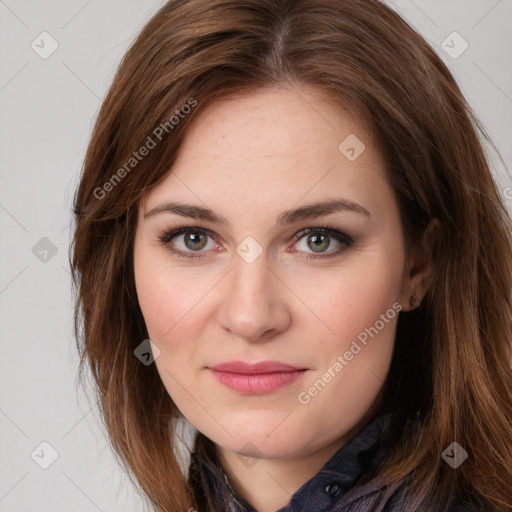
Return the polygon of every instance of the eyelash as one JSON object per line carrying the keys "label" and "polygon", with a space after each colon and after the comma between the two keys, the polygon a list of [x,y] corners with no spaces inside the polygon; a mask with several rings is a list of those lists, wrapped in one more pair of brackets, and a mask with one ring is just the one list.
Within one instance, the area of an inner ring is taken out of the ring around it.
{"label": "eyelash", "polygon": [[[316,260],[330,258],[338,255],[347,248],[351,247],[353,243],[353,239],[347,235],[335,229],[323,224],[318,227],[312,228],[307,228],[294,235],[295,240],[299,241],[304,237],[311,234],[327,235],[334,238],[339,242],[345,246],[329,252],[324,255],[312,255],[315,253],[305,253],[304,258],[308,260]],[[174,229],[169,231],[165,231],[158,236],[160,243],[166,246],[171,253],[179,257],[190,259],[203,257],[200,251],[194,252],[190,250],[190,253],[174,249],[167,244],[175,237],[183,234],[198,233],[206,234],[214,239],[215,237],[213,232],[205,228],[194,227],[190,226],[179,226]]]}

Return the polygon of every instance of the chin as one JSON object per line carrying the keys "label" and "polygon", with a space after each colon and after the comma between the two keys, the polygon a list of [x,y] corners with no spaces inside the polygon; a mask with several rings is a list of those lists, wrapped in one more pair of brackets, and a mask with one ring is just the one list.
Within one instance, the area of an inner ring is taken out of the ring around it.
{"label": "chin", "polygon": [[261,426],[264,421],[259,422],[256,418],[247,418],[244,424],[224,423],[231,426],[227,430],[233,435],[231,436],[223,430],[220,432],[204,431],[202,432],[215,443],[225,449],[236,453],[242,456],[253,458],[277,459],[281,458],[285,459],[296,455],[298,446],[302,446],[309,444],[309,440],[304,437],[304,429],[294,427],[293,429],[276,427],[276,423],[266,427]]}
{"label": "chin", "polygon": [[249,433],[235,440],[231,439],[224,445],[220,445],[227,449],[234,452],[243,457],[259,459],[285,459],[296,456],[297,452],[297,442],[292,442],[293,440],[288,437],[286,439],[274,439],[270,440],[264,436],[257,437]]}

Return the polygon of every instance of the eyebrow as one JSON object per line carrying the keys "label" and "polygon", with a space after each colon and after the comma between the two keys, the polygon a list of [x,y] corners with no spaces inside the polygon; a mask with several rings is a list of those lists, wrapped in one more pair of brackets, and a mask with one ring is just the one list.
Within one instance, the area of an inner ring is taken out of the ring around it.
{"label": "eyebrow", "polygon": [[[294,209],[284,211],[278,216],[276,224],[281,225],[285,225],[292,224],[305,219],[316,218],[343,211],[353,212],[367,217],[371,216],[370,212],[358,203],[345,199],[335,199],[311,204]],[[156,206],[144,214],[144,219],[162,213],[169,213],[192,218],[205,220],[217,224],[221,224],[230,227],[229,221],[224,217],[213,210],[203,207],[173,202],[168,202]]]}

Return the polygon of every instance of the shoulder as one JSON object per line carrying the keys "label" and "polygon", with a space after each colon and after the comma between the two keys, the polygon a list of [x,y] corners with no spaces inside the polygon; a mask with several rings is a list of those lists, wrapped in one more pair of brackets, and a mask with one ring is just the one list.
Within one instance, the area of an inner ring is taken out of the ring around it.
{"label": "shoulder", "polygon": [[352,500],[347,500],[348,507],[340,510],[353,512],[372,511],[378,510],[382,512],[408,512],[412,510],[419,512],[492,512],[490,509],[472,504],[468,496],[464,495],[458,497],[448,504],[446,501],[441,505],[442,500],[440,496],[431,496],[425,501],[414,492],[411,485],[412,479],[412,473],[394,483],[385,482],[379,474],[358,489],[352,490]]}

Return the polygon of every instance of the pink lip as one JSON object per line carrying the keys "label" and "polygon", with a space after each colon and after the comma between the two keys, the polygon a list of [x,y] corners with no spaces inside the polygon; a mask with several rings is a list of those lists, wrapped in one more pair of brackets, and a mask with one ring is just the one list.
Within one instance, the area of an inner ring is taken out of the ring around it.
{"label": "pink lip", "polygon": [[293,383],[302,376],[307,369],[299,368],[283,363],[276,361],[267,361],[256,363],[246,363],[242,361],[228,361],[209,368],[217,379],[226,386],[236,391],[248,394],[262,394],[270,392],[285,385]]}

